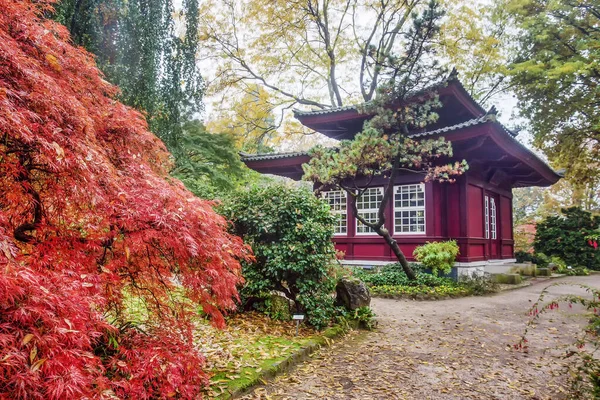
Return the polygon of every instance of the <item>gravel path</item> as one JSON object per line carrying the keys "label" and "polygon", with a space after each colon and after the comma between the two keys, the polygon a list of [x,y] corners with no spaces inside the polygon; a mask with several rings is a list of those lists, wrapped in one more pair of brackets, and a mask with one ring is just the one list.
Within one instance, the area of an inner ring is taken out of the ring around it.
{"label": "gravel path", "polygon": [[[560,353],[555,347],[566,342],[585,321],[576,309],[563,309],[547,314],[529,337],[530,349],[528,353],[513,350],[511,346],[518,341],[528,319],[528,309],[548,282],[538,282],[531,286],[486,297],[472,297],[440,301],[414,301],[373,299],[372,305],[378,317],[379,327],[375,332],[351,334],[331,347],[316,353],[311,360],[266,386],[255,389],[246,399],[489,399],[562,399],[566,390],[562,361],[555,356]],[[569,277],[551,282],[580,283],[600,287],[600,274],[587,277]],[[551,294],[584,293],[581,289],[563,285],[551,288]]]}

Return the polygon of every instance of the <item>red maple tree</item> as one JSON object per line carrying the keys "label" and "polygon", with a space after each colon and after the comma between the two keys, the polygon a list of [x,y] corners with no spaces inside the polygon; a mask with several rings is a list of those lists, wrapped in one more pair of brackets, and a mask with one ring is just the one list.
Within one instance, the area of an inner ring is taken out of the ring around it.
{"label": "red maple tree", "polygon": [[[227,234],[225,220],[212,211],[211,204],[194,197],[180,182],[168,176],[169,156],[162,142],[149,132],[143,115],[115,100],[117,89],[104,81],[90,54],[71,45],[66,28],[43,17],[52,9],[52,0],[0,0],[0,398],[56,399],[89,397],[150,398],[196,398],[207,378],[202,371],[203,358],[192,341],[194,307],[200,306],[216,325],[223,325],[222,311],[233,306],[237,296],[236,285],[241,282],[239,259],[250,256],[241,239]],[[129,325],[124,302],[128,299],[142,300],[145,318],[141,325]]]}

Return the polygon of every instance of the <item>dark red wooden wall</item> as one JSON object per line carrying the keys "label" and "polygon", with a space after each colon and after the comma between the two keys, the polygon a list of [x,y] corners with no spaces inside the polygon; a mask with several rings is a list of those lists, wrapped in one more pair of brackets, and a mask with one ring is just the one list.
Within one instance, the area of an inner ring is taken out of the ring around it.
{"label": "dark red wooden wall", "polygon": [[[426,223],[426,234],[398,235],[394,236],[403,252],[411,261],[415,247],[430,241],[456,240],[460,248],[459,262],[469,262],[513,258],[512,213],[512,195],[510,189],[497,187],[467,174],[453,184],[425,183]],[[345,259],[354,260],[394,261],[395,259],[389,248],[381,238],[375,234],[366,236],[355,236],[355,219],[350,207],[348,205],[348,236],[335,236],[334,240],[337,249],[345,253]],[[484,198],[486,194],[497,199],[497,240],[485,239],[484,220]],[[390,202],[386,211],[386,219],[389,229],[393,232],[393,202]],[[415,175],[401,176],[396,183],[401,184],[420,183]],[[386,183],[382,181],[371,186],[381,186]]]}

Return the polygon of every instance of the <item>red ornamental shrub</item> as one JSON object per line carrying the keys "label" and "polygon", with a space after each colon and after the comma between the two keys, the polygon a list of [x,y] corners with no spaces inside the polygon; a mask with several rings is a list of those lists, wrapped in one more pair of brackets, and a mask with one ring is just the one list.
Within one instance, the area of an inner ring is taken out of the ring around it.
{"label": "red ornamental shrub", "polygon": [[[202,372],[203,359],[192,341],[193,325],[192,314],[198,303],[217,325],[223,325],[222,311],[234,305],[241,278],[238,259],[250,256],[241,239],[227,234],[225,221],[211,210],[211,204],[193,197],[180,182],[168,177],[169,155],[161,141],[149,132],[143,116],[113,99],[117,89],[103,80],[90,54],[70,44],[66,28],[42,17],[51,8],[51,0],[0,0],[0,398],[52,399],[117,397],[136,399],[159,398],[196,398],[207,378]],[[141,326],[128,325],[124,309],[124,293],[142,301],[148,316]],[[182,293],[190,301],[180,301]]]}

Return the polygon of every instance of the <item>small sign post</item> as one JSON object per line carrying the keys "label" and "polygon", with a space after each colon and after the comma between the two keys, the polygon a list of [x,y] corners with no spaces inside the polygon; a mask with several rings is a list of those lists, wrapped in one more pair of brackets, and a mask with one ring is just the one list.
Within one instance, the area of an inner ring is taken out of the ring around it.
{"label": "small sign post", "polygon": [[294,314],[292,319],[296,321],[296,336],[298,336],[299,332],[299,326],[300,322],[304,320],[304,315],[302,314]]}

